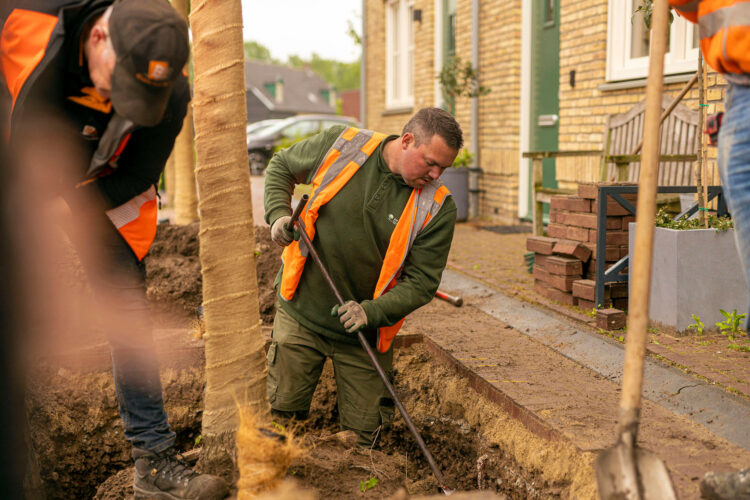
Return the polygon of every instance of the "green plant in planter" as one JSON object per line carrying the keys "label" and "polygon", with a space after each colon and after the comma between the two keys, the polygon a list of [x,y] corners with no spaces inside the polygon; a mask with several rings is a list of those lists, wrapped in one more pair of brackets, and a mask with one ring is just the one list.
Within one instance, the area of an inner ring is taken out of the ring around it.
{"label": "green plant in planter", "polygon": [[469,167],[472,163],[475,155],[466,149],[464,147],[458,154],[455,159],[452,166],[456,168]]}
{"label": "green plant in planter", "polygon": [[[678,230],[704,229],[697,217],[691,219],[686,216],[681,217],[677,220],[673,220],[672,215],[663,207],[656,213],[655,223],[656,227],[659,227]],[[707,216],[708,228],[717,229],[720,233],[733,227],[733,222],[731,218],[727,217],[719,217],[709,214]]]}
{"label": "green plant in planter", "polygon": [[747,314],[738,314],[736,308],[730,313],[720,308],[720,312],[725,318],[725,320],[714,324],[719,328],[720,332],[728,338],[732,342],[734,342],[735,336],[742,333],[741,326],[746,315]]}

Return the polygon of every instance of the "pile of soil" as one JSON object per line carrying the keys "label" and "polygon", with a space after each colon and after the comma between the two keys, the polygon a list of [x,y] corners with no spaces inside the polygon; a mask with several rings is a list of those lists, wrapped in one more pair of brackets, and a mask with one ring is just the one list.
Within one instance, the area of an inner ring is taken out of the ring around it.
{"label": "pile of soil", "polygon": [[[188,225],[159,224],[157,230],[156,238],[145,260],[147,275],[148,296],[158,307],[194,315],[197,307],[202,304],[202,277],[200,269],[199,246],[199,223],[195,223]],[[275,295],[272,285],[281,264],[282,248],[271,241],[269,228],[264,226],[255,226],[255,249],[260,311],[261,320],[268,325],[273,322]]]}

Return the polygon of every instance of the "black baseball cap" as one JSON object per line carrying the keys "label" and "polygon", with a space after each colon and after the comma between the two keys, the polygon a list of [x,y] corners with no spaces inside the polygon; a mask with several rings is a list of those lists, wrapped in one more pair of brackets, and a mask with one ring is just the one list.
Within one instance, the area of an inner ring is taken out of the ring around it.
{"label": "black baseball cap", "polygon": [[166,0],[118,0],[114,3],[109,23],[109,33],[117,57],[111,84],[111,100],[116,113],[140,126],[155,126],[162,120],[174,82],[182,72],[189,55],[188,29],[185,21]]}

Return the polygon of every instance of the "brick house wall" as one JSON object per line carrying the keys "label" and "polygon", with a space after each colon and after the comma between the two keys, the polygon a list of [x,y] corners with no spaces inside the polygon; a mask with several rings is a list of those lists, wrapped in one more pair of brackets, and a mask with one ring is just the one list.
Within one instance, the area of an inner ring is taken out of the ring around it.
{"label": "brick house wall", "polygon": [[[559,150],[584,150],[603,149],[606,138],[605,132],[607,115],[626,112],[645,97],[645,84],[633,88],[618,90],[601,90],[597,87],[606,82],[607,30],[608,0],[561,0],[560,81],[560,107]],[[557,175],[560,187],[573,188],[578,182],[590,182],[598,180],[599,159],[563,158],[557,160]],[[706,96],[708,114],[723,110],[723,100],[726,90],[726,83],[722,77],[709,68],[707,80],[708,88]],[[720,184],[716,167],[716,148],[708,147],[708,181],[712,184]],[[693,110],[698,108],[698,84],[680,102]],[[665,84],[665,94],[675,97],[683,87],[685,82]],[[576,71],[575,88],[570,87],[569,74],[572,69]]]}
{"label": "brick house wall", "polygon": [[[484,0],[480,2],[479,67],[482,85],[491,89],[490,93],[479,98],[479,166],[484,170],[480,180],[479,219],[505,223],[517,223],[520,156],[522,27],[522,0]],[[598,87],[606,82],[607,32],[608,0],[561,0],[559,150],[575,150],[604,149],[606,116],[624,112],[645,98],[645,85],[619,90],[602,90]],[[435,77],[441,68],[435,68],[435,0],[414,0],[413,7],[422,10],[422,22],[414,22],[414,107],[401,110],[386,110],[385,105],[385,2],[381,0],[366,0],[366,65],[365,126],[385,133],[398,133],[412,114],[420,108],[435,105]],[[561,188],[574,188],[578,183],[598,180],[599,158],[563,158],[557,160],[557,176]],[[457,0],[456,55],[465,61],[471,59],[471,0]],[[726,84],[716,72],[708,71],[708,114],[722,110]],[[470,99],[459,97],[454,114],[464,130],[466,147],[475,139],[470,136]],[[719,184],[715,148],[708,148],[708,183]],[[698,90],[696,85],[681,102],[692,109],[698,109]],[[665,85],[665,94],[675,96],[685,84],[681,82]],[[569,82],[570,70],[576,70],[576,86],[572,88]]]}

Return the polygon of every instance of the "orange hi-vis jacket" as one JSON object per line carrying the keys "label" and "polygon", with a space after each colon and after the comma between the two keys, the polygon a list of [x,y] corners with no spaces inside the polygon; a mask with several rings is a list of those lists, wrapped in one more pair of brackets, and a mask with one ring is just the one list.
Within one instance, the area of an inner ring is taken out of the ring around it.
{"label": "orange hi-vis jacket", "polygon": [[700,47],[707,63],[717,71],[724,74],[729,81],[745,85],[750,85],[750,1],[746,0],[669,0],[670,5],[682,16],[692,22],[699,24],[700,42]]}
{"label": "orange hi-vis jacket", "polygon": [[[345,130],[338,138],[314,173],[311,196],[299,217],[311,242],[314,238],[319,209],[333,198],[353,176],[387,135],[351,127]],[[449,194],[449,190],[438,181],[433,181],[422,188],[413,190],[392,233],[373,294],[373,299],[377,299],[395,285],[410,249],[419,233],[438,212]],[[282,256],[283,270],[279,293],[283,300],[292,300],[303,273],[308,251],[296,241],[284,248]],[[378,328],[377,348],[381,352],[387,352],[403,323],[403,318],[393,325]]]}
{"label": "orange hi-vis jacket", "polygon": [[[21,118],[31,95],[36,99],[60,99],[61,96],[38,90],[46,84],[40,75],[54,73],[67,55],[62,52],[66,32],[71,30],[65,22],[77,12],[101,12],[114,0],[30,0],[25,2],[17,2],[18,7],[3,7],[0,11],[0,92],[4,92],[9,101],[9,115],[1,118],[8,122],[9,138],[13,142],[15,125]],[[92,86],[84,89],[82,95],[62,97],[62,101],[68,100],[80,105],[81,109],[98,112],[106,131],[96,131],[98,141],[87,172],[79,187],[87,185],[113,173],[118,167],[118,162],[137,127],[114,114],[110,101],[101,98]],[[146,255],[155,237],[157,222],[157,194],[153,183],[146,190],[109,210],[106,214],[140,261]],[[54,90],[62,92],[57,84]],[[152,141],[166,139],[161,137]]]}

